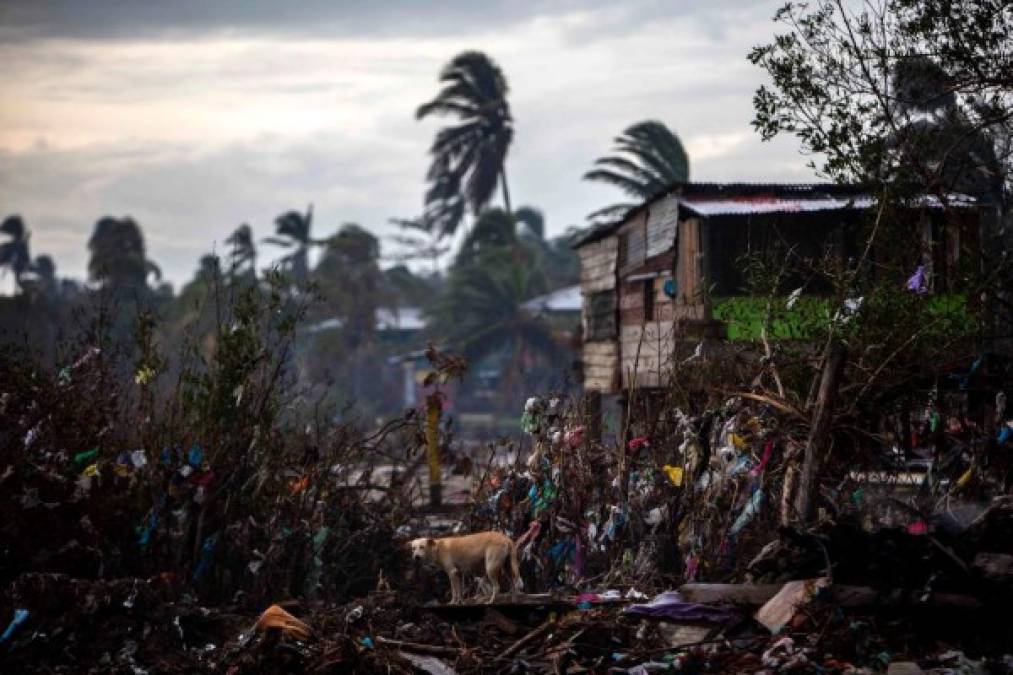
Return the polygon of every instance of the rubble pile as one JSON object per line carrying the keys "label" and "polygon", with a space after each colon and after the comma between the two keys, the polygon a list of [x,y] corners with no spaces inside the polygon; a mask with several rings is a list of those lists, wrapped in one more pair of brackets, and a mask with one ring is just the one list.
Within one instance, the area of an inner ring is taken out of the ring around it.
{"label": "rubble pile", "polygon": [[[4,394],[5,447],[0,457],[5,542],[0,560],[0,666],[5,672],[242,673],[276,672],[495,673],[810,672],[828,673],[1007,672],[1013,669],[1013,623],[999,620],[1013,600],[1013,498],[1008,495],[1013,432],[998,404],[991,428],[971,422],[938,394],[911,424],[913,443],[899,443],[885,423],[827,463],[817,482],[814,519],[802,524],[792,506],[810,426],[806,416],[768,396],[741,392],[688,412],[666,401],[655,402],[651,416],[631,404],[625,422],[608,442],[582,400],[531,398],[520,419],[527,439],[508,461],[471,462],[472,500],[465,510],[420,511],[405,497],[404,476],[386,486],[370,462],[388,431],[365,435],[343,427],[317,443],[279,429],[251,433],[246,452],[231,462],[192,432],[145,450],[111,432],[123,421],[112,413],[74,437],[61,430],[84,414],[70,402],[94,388],[85,363],[48,383],[39,377]],[[447,574],[409,558],[409,539],[486,530],[505,532],[516,545],[525,590],[486,606],[487,589],[465,577],[466,603],[450,605]],[[841,444],[854,429],[840,421]]]}

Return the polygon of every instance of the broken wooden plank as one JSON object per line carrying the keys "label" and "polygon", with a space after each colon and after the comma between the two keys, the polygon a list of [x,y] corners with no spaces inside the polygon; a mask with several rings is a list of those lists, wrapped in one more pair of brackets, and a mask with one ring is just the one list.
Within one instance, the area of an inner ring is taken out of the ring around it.
{"label": "broken wooden plank", "polygon": [[686,601],[703,604],[713,604],[726,603],[740,605],[763,605],[782,589],[783,584],[765,584],[761,585],[720,583],[688,583],[679,587],[678,592]]}
{"label": "broken wooden plank", "polygon": [[778,593],[764,604],[755,615],[756,620],[763,625],[774,634],[780,633],[800,609],[811,602],[821,589],[826,588],[830,582],[825,576],[820,578],[792,581],[785,584]]}

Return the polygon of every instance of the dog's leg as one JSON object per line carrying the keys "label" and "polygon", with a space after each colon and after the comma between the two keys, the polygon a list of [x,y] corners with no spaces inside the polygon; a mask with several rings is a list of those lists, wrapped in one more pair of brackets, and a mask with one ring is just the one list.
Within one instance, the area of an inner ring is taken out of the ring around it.
{"label": "dog's leg", "polygon": [[499,575],[502,567],[502,561],[495,559],[495,556],[489,555],[486,560],[486,575],[492,587],[492,592],[487,604],[491,604],[495,602],[500,589]]}
{"label": "dog's leg", "polygon": [[451,604],[461,604],[461,584],[460,573],[455,566],[448,571],[448,575],[450,579],[451,587]]}

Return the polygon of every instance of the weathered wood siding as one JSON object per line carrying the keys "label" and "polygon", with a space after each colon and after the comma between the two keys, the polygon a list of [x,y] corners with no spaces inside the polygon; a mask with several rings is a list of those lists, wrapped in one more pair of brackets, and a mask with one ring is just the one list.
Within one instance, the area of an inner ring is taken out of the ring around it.
{"label": "weathered wood siding", "polygon": [[580,276],[581,292],[585,297],[594,292],[614,289],[618,242],[617,237],[611,236],[596,242],[587,244],[578,249],[578,253],[580,261]]}
{"label": "weathered wood siding", "polygon": [[619,231],[635,232],[642,226],[645,240],[644,257],[640,259],[633,255],[624,255],[624,246],[620,244],[620,254],[627,264],[620,263],[619,307],[620,323],[619,333],[620,379],[622,388],[663,386],[667,379],[674,347],[673,322],[675,315],[675,300],[664,292],[665,283],[673,278],[676,256],[675,248],[677,228],[678,203],[675,197],[667,197],[650,206],[642,223],[633,222]]}
{"label": "weathered wood siding", "polygon": [[625,325],[621,327],[621,375],[623,388],[629,388],[634,385],[638,387],[659,387],[665,383],[671,370],[674,340],[673,325],[670,321],[655,321],[637,325]]}
{"label": "weathered wood siding", "polygon": [[676,237],[678,218],[678,200],[676,196],[671,195],[651,205],[648,211],[647,222],[647,250],[646,254],[648,259],[662,254],[673,248]]}
{"label": "weathered wood siding", "polygon": [[619,243],[618,247],[619,259],[618,263],[620,274],[626,274],[629,270],[642,266],[647,258],[646,212],[641,211],[626,222],[619,228],[617,235]]}
{"label": "weathered wood siding", "polygon": [[607,393],[617,391],[617,340],[601,342],[586,342],[583,346],[583,354],[584,384],[585,390],[592,390]]}
{"label": "weathered wood siding", "polygon": [[584,245],[577,250],[580,259],[582,304],[582,320],[584,339],[582,354],[585,389],[607,393],[616,392],[618,384],[618,367],[617,354],[618,348],[616,318],[617,313],[616,272],[618,249],[618,236],[610,236],[598,241]]}
{"label": "weathered wood siding", "polygon": [[676,267],[677,281],[677,305],[700,305],[703,300],[701,283],[703,276],[704,253],[701,234],[701,221],[696,218],[690,218],[679,223],[679,235],[678,258]]}

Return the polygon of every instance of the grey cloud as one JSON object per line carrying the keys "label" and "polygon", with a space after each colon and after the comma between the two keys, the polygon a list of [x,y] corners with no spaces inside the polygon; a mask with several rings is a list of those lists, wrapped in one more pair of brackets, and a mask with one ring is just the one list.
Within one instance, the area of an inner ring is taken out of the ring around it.
{"label": "grey cloud", "polygon": [[714,13],[729,9],[743,10],[770,5],[765,14],[773,12],[773,2],[743,4],[740,0],[631,0],[620,4],[609,0],[444,0],[437,2],[414,0],[302,0],[293,3],[274,0],[176,0],[171,2],[126,0],[6,0],[0,4],[0,39],[9,42],[42,38],[101,39],[172,39],[205,35],[264,34],[342,38],[411,37],[460,35],[464,32],[501,33],[532,19],[584,13],[593,19],[574,26],[567,35],[574,42],[584,42],[644,27],[645,23],[672,16],[701,16],[698,30],[720,38],[725,24]]}

